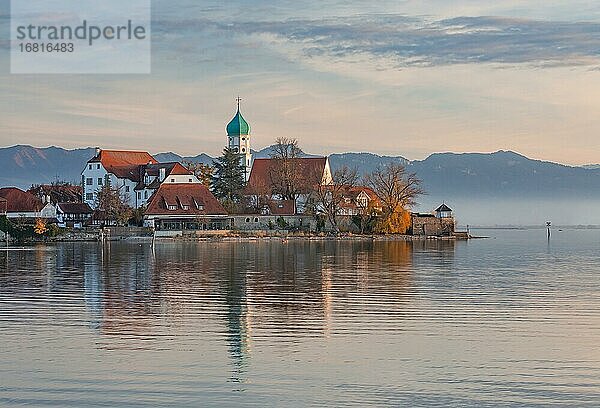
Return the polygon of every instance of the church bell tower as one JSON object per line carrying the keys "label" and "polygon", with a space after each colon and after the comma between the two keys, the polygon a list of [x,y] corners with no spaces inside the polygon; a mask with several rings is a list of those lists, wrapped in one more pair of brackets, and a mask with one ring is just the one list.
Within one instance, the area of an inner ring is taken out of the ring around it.
{"label": "church bell tower", "polygon": [[250,126],[243,117],[240,111],[240,107],[241,98],[236,98],[237,104],[237,113],[227,126],[228,146],[230,148],[240,155],[240,160],[245,170],[245,180],[248,181],[252,164],[252,157],[250,145]]}

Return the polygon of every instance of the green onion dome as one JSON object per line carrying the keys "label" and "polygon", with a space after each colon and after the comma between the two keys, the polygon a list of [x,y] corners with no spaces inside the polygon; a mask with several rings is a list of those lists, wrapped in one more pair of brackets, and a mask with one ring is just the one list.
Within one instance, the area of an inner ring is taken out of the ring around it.
{"label": "green onion dome", "polygon": [[250,131],[250,127],[240,112],[238,105],[238,109],[236,114],[229,124],[227,126],[227,132],[228,136],[232,136],[249,135]]}

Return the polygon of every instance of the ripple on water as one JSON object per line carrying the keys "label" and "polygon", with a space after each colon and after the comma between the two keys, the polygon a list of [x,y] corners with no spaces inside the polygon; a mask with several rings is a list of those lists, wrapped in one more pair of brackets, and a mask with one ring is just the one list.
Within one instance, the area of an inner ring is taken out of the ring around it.
{"label": "ripple on water", "polygon": [[154,251],[149,245],[85,243],[2,249],[0,253],[0,386],[0,405],[116,406],[279,405],[359,405],[458,406],[543,405],[597,406],[600,399],[600,275],[598,271],[600,231],[565,231],[549,244],[535,231],[489,231],[496,239],[467,242],[333,242],[158,243]]}

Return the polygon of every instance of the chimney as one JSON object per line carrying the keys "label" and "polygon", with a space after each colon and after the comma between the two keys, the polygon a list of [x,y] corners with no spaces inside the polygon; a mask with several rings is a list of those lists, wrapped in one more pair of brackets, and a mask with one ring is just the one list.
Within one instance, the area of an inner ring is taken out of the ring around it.
{"label": "chimney", "polygon": [[166,176],[166,169],[162,167],[159,170],[159,180],[161,183],[165,180]]}
{"label": "chimney", "polygon": [[100,147],[96,147],[95,150],[96,157],[98,157],[99,156],[101,151]]}

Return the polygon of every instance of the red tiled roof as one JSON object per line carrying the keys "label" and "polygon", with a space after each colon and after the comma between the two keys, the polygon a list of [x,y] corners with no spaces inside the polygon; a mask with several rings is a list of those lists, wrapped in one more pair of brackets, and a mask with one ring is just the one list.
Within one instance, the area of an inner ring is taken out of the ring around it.
{"label": "red tiled roof", "polygon": [[274,200],[269,202],[269,206],[270,214],[275,215],[295,215],[295,202],[292,200]]}
{"label": "red tiled roof", "polygon": [[173,175],[191,175],[192,173],[182,165],[177,162],[169,162],[167,163],[161,163],[153,164],[145,166],[145,170],[148,175],[153,176],[159,176],[160,169],[164,167],[166,176]]}
{"label": "red tiled roof", "polygon": [[70,202],[66,203],[59,203],[58,206],[63,213],[68,214],[92,214],[93,212],[90,206],[86,203],[77,203]]}
{"label": "red tiled roof", "polygon": [[172,169],[168,174],[169,175],[192,175],[192,172],[179,163],[175,163]]}
{"label": "red tiled roof", "polygon": [[90,160],[89,163],[96,162],[100,162],[107,171],[114,174],[119,178],[126,178],[135,181],[139,181],[141,177],[140,170],[140,165],[153,164],[159,163],[148,152],[134,151],[100,150],[100,153]]}
{"label": "red tiled roof", "polygon": [[[10,213],[15,213],[36,212],[41,211],[44,206],[41,201],[33,195],[17,188],[13,187],[0,189],[0,198],[6,199],[6,211]],[[1,209],[5,210],[4,204],[0,204]]]}
{"label": "red tiled roof", "polygon": [[88,162],[100,162],[105,168],[110,167],[122,167],[134,165],[139,165],[151,163],[154,164],[159,163],[148,152],[136,151],[100,150],[100,153]]}
{"label": "red tiled roof", "polygon": [[[248,184],[249,191],[255,190],[270,189],[273,183],[272,176],[275,173],[278,160],[274,159],[255,159],[253,163]],[[300,158],[290,159],[296,173],[302,177],[297,181],[303,186],[311,186],[315,184],[315,176],[323,175],[327,161],[327,157],[319,157],[317,158]]]}
{"label": "red tiled roof", "polygon": [[[164,183],[159,188],[151,197],[145,215],[227,215],[226,211],[221,204],[213,195],[206,186],[198,183],[192,184],[187,183],[183,184],[177,183]],[[169,206],[175,206],[176,209],[170,211]]]}
{"label": "red tiled roof", "polygon": [[369,187],[365,186],[356,186],[355,187],[351,187],[348,191],[352,198],[356,199],[360,194],[362,192],[366,193],[371,200],[378,200],[377,194]]}

